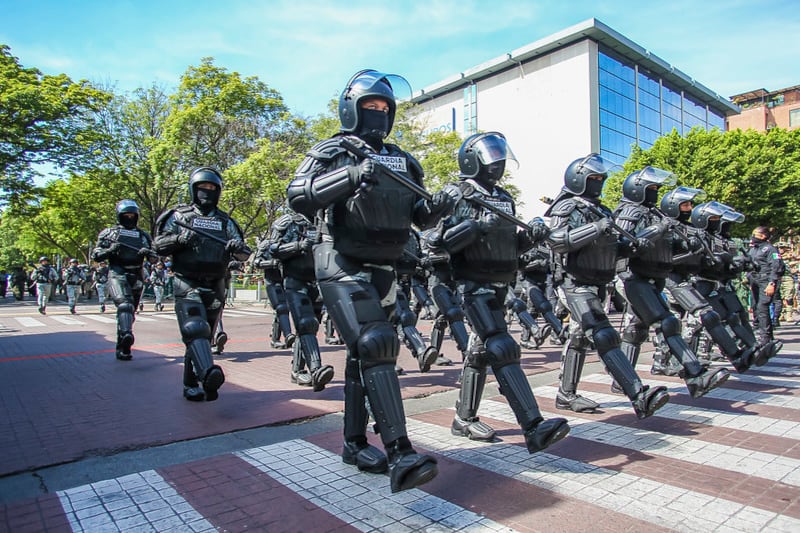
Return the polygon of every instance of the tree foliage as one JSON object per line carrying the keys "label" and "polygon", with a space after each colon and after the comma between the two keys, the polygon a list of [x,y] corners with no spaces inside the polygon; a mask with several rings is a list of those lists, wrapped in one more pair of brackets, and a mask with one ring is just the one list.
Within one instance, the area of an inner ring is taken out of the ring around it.
{"label": "tree foliage", "polygon": [[60,168],[75,170],[84,169],[87,162],[85,157],[95,146],[99,139],[92,126],[91,115],[103,108],[109,98],[108,94],[91,86],[87,81],[74,82],[66,75],[45,75],[37,69],[23,67],[7,45],[0,44],[0,185],[4,201],[23,202],[33,191],[33,177],[37,175],[36,165],[47,164]]}

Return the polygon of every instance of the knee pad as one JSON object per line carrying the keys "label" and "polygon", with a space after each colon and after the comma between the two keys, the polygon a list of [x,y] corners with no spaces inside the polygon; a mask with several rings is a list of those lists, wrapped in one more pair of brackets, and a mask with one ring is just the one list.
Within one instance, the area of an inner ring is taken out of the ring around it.
{"label": "knee pad", "polygon": [[183,323],[180,328],[184,342],[190,342],[193,340],[205,338],[207,339],[211,339],[211,329],[207,322],[198,318],[191,318]]}
{"label": "knee pad", "polygon": [[284,315],[289,314],[289,309],[288,304],[284,303],[279,303],[275,308],[275,310],[276,314],[280,315]]}
{"label": "knee pad", "polygon": [[126,314],[124,313],[135,314],[135,306],[130,302],[126,301],[122,303],[117,307],[117,314]]}
{"label": "knee pad", "polygon": [[508,309],[515,313],[519,313],[527,311],[527,307],[526,303],[522,300],[518,298],[514,298],[508,301],[506,305]]}
{"label": "knee pad", "polygon": [[502,333],[488,338],[485,342],[486,353],[489,364],[493,367],[501,367],[510,364],[519,362],[521,357],[520,347],[508,333]]}
{"label": "knee pad", "polygon": [[701,313],[699,317],[702,324],[709,331],[717,327],[721,324],[721,318],[719,314],[715,311],[709,308]]}
{"label": "knee pad", "polygon": [[315,316],[307,316],[299,319],[295,325],[298,335],[309,334],[315,335],[319,328],[319,323]]}
{"label": "knee pad", "polygon": [[613,328],[609,326],[601,328],[593,332],[593,339],[596,347],[599,353],[605,353],[619,346],[621,341],[619,333]]}
{"label": "knee pad", "polygon": [[674,315],[670,315],[661,321],[661,330],[665,337],[670,337],[681,334],[681,322]]}
{"label": "knee pad", "polygon": [[640,345],[646,341],[648,337],[648,327],[641,323],[640,326],[632,325],[626,326],[622,334],[622,340],[631,344]]}
{"label": "knee pad", "polygon": [[364,369],[376,366],[388,364],[395,365],[399,351],[399,342],[396,333],[389,324],[379,323],[380,324],[368,325],[363,329],[356,342],[356,350],[361,361]]}

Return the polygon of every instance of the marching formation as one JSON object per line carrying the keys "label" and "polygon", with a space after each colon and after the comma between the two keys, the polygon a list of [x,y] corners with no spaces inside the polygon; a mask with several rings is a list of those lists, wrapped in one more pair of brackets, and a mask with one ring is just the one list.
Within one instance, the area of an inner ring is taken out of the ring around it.
{"label": "marching formation", "polygon": [[[287,208],[252,254],[236,221],[217,207],[224,183],[217,169],[201,167],[189,176],[190,203],[176,206],[159,217],[153,238],[137,227],[139,208],[129,199],[117,204],[117,225],[100,233],[92,258],[107,267],[96,274],[101,307],[107,294],[117,308],[117,359],[131,360],[135,314],[141,294],[143,261],[171,256],[176,317],[185,348],[183,395],[189,401],[215,401],[225,380],[224,369],[213,361],[228,337],[220,327],[230,270],[249,258],[264,274],[267,295],[274,311],[270,347],[293,350],[289,382],[321,392],[334,377],[335,368],[323,362],[317,335],[323,323],[328,344],[342,344],[347,356],[344,370],[344,439],[342,461],[368,473],[388,473],[393,493],[422,485],[438,475],[437,459],[416,451],[408,437],[397,363],[401,343],[413,354],[421,372],[454,363],[440,354],[447,331],[462,357],[461,385],[450,432],[467,439],[493,441],[496,431],[478,416],[489,367],[515,416],[530,454],[538,452],[565,438],[571,430],[565,417],[545,419],[520,364],[522,347],[536,350],[546,341],[563,346],[556,409],[593,413],[600,404],[579,393],[579,383],[588,350],[595,350],[613,380],[611,391],[626,396],[638,419],[650,417],[670,401],[666,387],[645,385],[635,370],[642,346],[653,334],[655,349],[652,374],[681,376],[691,397],[698,398],[724,383],[731,374],[764,365],[783,346],[773,336],[770,308],[783,274],[778,251],[769,243],[769,229],[756,227],[749,251],[736,249],[730,227],[745,220],[734,208],[706,199],[703,190],[677,186],[674,174],[651,166],[632,173],[623,181],[623,199],[613,212],[601,202],[602,191],[613,165],[596,153],[579,157],[567,166],[561,191],[541,217],[526,223],[517,218],[514,198],[497,183],[517,160],[502,132],[477,133],[465,139],[458,153],[459,179],[435,194],[424,189],[423,169],[413,155],[385,141],[392,129],[397,107],[395,92],[407,82],[399,76],[364,69],[350,78],[339,99],[340,132],[312,147],[287,189]],[[755,328],[732,283],[748,272],[756,316]],[[624,298],[624,324],[620,332],[608,319],[610,299]],[[731,368],[710,365],[700,347],[714,343]],[[149,275],[160,307],[165,281],[162,263]],[[52,270],[43,257],[35,278],[46,296]],[[420,314],[433,321],[430,340],[421,336],[416,323]],[[366,438],[371,415],[384,450],[371,446]],[[509,319],[517,319],[523,332],[519,341],[509,333]]]}

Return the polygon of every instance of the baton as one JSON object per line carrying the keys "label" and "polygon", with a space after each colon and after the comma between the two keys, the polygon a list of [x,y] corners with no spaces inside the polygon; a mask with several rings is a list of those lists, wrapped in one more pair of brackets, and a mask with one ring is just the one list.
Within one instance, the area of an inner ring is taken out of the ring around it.
{"label": "baton", "polygon": [[[200,235],[221,244],[226,245],[228,241],[222,238],[215,235],[209,233],[201,229],[195,228],[175,218],[173,220],[177,225],[195,232]],[[249,254],[253,253],[245,243],[245,250],[242,250],[243,253],[246,252]]]}
{"label": "baton", "polygon": [[463,197],[467,200],[487,209],[507,221],[515,224],[525,230],[531,231],[532,227],[529,225],[481,198],[473,196],[475,189],[471,184],[464,182],[458,187],[462,189]]}
{"label": "baton", "polygon": [[[670,224],[670,226],[678,232],[684,240],[688,241],[690,237],[681,223],[676,221],[670,217],[669,217],[659,209],[651,206],[650,211],[654,214]],[[702,236],[698,235],[697,238],[701,244],[701,246],[712,261],[717,262],[715,255],[706,241]]]}
{"label": "baton", "polygon": [[598,209],[593,205],[581,197],[575,196],[574,199],[578,200],[581,205],[596,215],[608,219],[610,223],[609,225],[614,229],[622,236],[626,238],[634,245],[635,245],[638,239],[630,232],[624,229],[615,222],[612,217],[609,216]]}
{"label": "baton", "polygon": [[338,142],[342,148],[361,159],[372,159],[377,167],[388,176],[394,180],[417,194],[426,200],[431,200],[432,196],[427,190],[413,182],[410,181],[378,160],[371,158],[370,154],[358,147],[348,140],[341,138]]}

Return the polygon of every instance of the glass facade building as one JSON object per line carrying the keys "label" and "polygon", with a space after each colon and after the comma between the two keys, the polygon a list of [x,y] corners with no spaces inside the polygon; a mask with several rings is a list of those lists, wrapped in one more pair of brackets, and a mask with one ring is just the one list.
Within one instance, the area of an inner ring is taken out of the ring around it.
{"label": "glass facade building", "polygon": [[645,149],[650,148],[658,137],[676,130],[684,135],[696,126],[708,130],[715,128],[725,130],[725,119],[724,114],[698,102],[683,92],[672,87],[660,77],[633,63],[617,56],[601,46],[598,53],[600,140],[601,155],[621,165],[630,154],[633,144]]}

